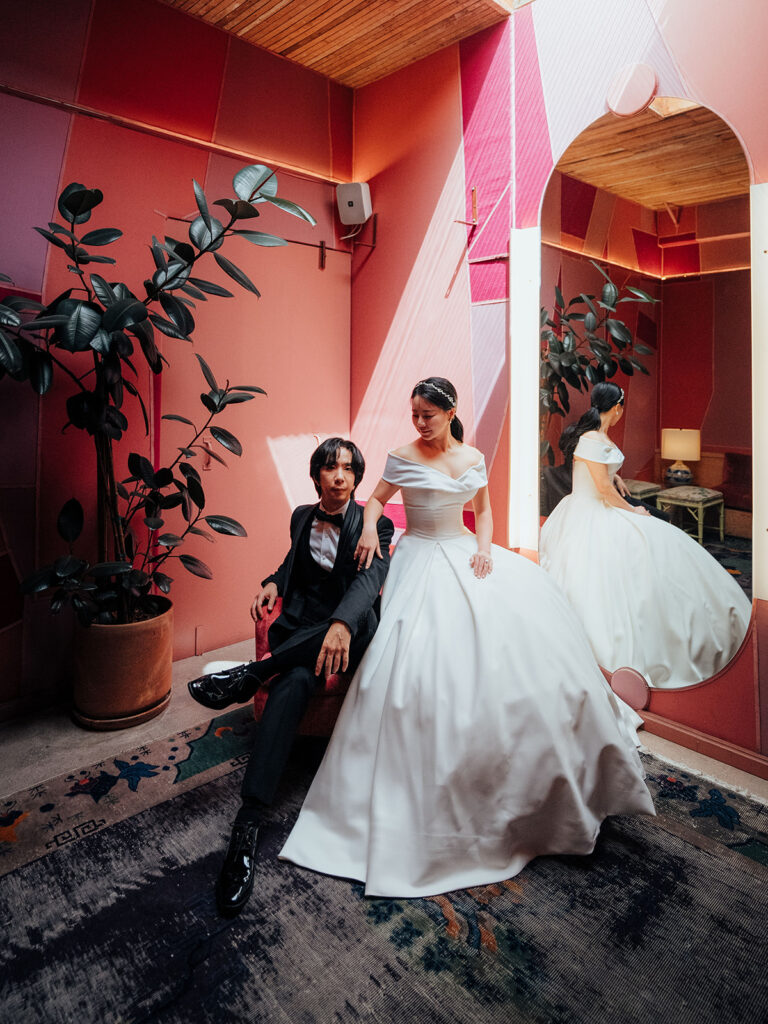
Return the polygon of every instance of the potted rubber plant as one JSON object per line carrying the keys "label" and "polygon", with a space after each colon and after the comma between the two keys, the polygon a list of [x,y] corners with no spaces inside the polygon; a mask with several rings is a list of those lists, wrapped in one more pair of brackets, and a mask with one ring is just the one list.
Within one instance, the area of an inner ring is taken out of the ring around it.
{"label": "potted rubber plant", "polygon": [[172,462],[157,466],[144,454],[132,450],[120,464],[127,465],[127,476],[116,472],[116,452],[128,427],[129,412],[142,417],[145,434],[149,436],[149,415],[136,381],[136,360],[143,359],[155,375],[163,372],[167,362],[156,345],[157,334],[193,342],[196,303],[233,297],[230,290],[199,275],[201,263],[213,260],[236,285],[258,296],[254,282],[220,251],[233,236],[266,247],[288,244],[275,235],[255,230],[252,223],[265,202],[314,225],[312,216],[295,203],[278,196],[275,172],[262,165],[249,165],[233,176],[233,197],[216,199],[214,217],[202,187],[193,181],[197,213],[188,225],[187,238],[151,238],[151,271],[139,289],[100,269],[117,261],[103,251],[123,234],[117,227],[91,227],[90,220],[103,199],[101,190],[72,182],[59,194],[57,208],[61,219],[36,229],[65,260],[77,283],[44,305],[13,294],[0,300],[0,374],[32,387],[42,397],[50,391],[55,377],[69,384],[64,429],[83,431],[93,443],[96,502],[89,514],[96,517],[96,550],[81,550],[86,513],[75,497],[67,500],[56,518],[63,551],[52,563],[40,567],[21,583],[25,595],[48,594],[54,615],[70,607],[76,616],[73,710],[77,722],[96,729],[124,728],[160,714],[170,698],[172,643],[171,573],[178,568],[207,580],[212,574],[206,563],[184,547],[197,537],[246,536],[245,527],[232,517],[207,509],[203,482],[195,464],[202,454],[227,465],[207,441],[210,436],[227,454],[242,455],[241,441],[220,423],[230,406],[266,394],[259,385],[220,383],[211,367],[196,353],[204,383],[199,421],[168,412],[162,418],[180,422],[188,433]]}
{"label": "potted rubber plant", "polygon": [[600,296],[582,293],[566,302],[559,287],[555,286],[555,302],[551,311],[543,306],[540,311],[540,370],[539,391],[540,455],[542,463],[551,465],[555,462],[554,452],[547,436],[552,415],[565,416],[570,410],[569,389],[586,392],[591,385],[612,378],[619,369],[629,377],[636,371],[646,375],[650,372],[638,356],[651,354],[653,350],[636,339],[624,321],[619,318],[619,305],[625,303],[641,303],[654,304],[659,301],[637,287],[626,286],[623,293],[599,264],[589,260],[604,278]]}

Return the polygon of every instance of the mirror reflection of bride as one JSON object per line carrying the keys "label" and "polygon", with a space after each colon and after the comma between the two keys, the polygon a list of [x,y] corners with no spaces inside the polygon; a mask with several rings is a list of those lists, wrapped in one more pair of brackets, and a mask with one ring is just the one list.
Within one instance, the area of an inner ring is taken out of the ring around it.
{"label": "mirror reflection of bride", "polygon": [[592,389],[590,409],[562,435],[561,444],[567,460],[573,459],[573,491],[560,501],[542,527],[540,542],[540,562],[561,587],[581,619],[599,664],[610,672],[624,665],[640,670],[653,687],[678,688],[693,685],[710,677],[726,666],[741,645],[750,622],[751,604],[737,583],[705,549],[681,530],[626,502],[614,483],[625,457],[607,433],[623,416],[623,390],[614,383],[600,383]]}

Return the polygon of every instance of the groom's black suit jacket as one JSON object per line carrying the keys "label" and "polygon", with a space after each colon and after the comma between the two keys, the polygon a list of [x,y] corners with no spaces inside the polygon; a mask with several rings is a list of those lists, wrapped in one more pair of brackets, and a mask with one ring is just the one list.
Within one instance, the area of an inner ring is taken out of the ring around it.
{"label": "groom's black suit jacket", "polygon": [[[261,584],[274,583],[282,600],[281,614],[269,629],[270,648],[273,654],[324,636],[332,621],[342,621],[350,628],[354,648],[361,652],[370,640],[378,624],[378,595],[389,568],[391,542],[394,530],[393,522],[384,515],[379,518],[377,526],[382,558],[375,557],[370,568],[358,571],[353,555],[363,527],[363,508],[351,499],[341,528],[334,566],[330,573],[324,574],[320,590],[324,619],[318,621],[316,600],[310,622],[305,614],[311,583],[301,568],[306,565],[310,530],[318,504],[298,506],[293,512],[290,525],[291,547],[280,567]],[[357,666],[350,664],[350,671]]]}

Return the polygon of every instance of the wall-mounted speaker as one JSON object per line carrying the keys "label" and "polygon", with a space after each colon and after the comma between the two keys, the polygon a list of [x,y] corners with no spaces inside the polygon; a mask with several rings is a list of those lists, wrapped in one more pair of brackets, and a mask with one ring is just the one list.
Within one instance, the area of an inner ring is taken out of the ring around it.
{"label": "wall-mounted speaker", "polygon": [[372,214],[372,209],[369,185],[365,182],[351,182],[337,185],[336,192],[338,210],[341,223],[347,225],[356,225],[365,223]]}

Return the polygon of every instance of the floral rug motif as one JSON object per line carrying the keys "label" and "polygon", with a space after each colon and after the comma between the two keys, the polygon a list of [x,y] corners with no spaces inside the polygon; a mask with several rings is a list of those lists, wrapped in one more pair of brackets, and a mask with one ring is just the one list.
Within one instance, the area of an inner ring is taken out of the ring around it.
{"label": "floral rug motif", "polygon": [[229,773],[245,763],[250,752],[256,725],[250,707],[242,707],[218,716],[209,722],[87,767],[77,772],[59,776],[0,801],[0,876],[15,868],[83,838],[221,775]]}

